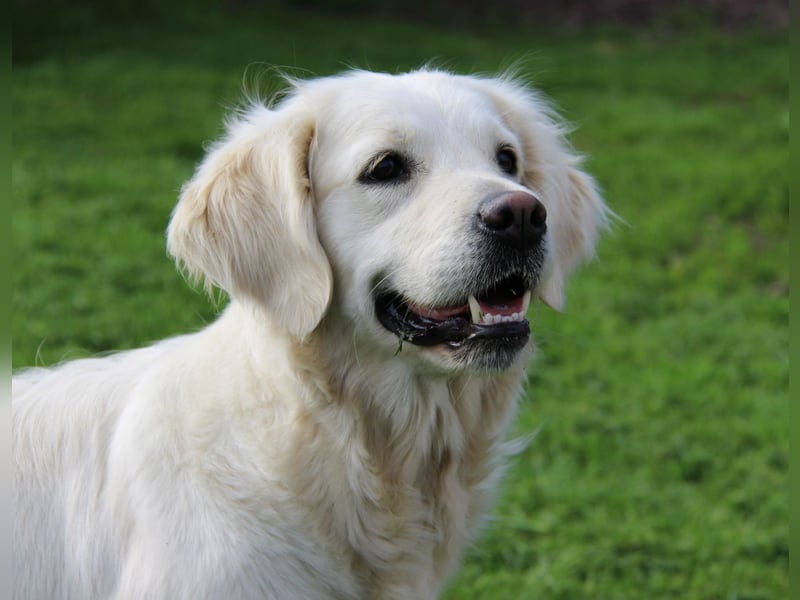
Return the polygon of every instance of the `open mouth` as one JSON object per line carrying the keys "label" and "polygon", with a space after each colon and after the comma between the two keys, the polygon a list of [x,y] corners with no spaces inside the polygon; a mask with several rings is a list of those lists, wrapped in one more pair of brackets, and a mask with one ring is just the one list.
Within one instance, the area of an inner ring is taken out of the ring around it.
{"label": "open mouth", "polygon": [[400,294],[393,292],[381,293],[376,299],[376,314],[383,326],[404,340],[416,345],[427,346],[442,344],[457,346],[466,341],[503,338],[517,341],[530,335],[530,326],[525,317],[531,300],[530,286],[522,275],[513,275],[476,294],[469,295],[463,304],[447,307],[423,307],[404,299]]}

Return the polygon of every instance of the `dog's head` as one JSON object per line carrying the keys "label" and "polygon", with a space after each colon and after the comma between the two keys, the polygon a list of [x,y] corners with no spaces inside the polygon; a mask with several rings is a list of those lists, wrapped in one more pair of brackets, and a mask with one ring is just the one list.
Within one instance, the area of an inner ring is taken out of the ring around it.
{"label": "dog's head", "polygon": [[293,336],[304,340],[327,318],[346,323],[357,342],[371,344],[374,352],[396,352],[399,337],[410,349],[400,354],[446,370],[502,370],[512,365],[531,335],[525,315],[532,297],[559,308],[564,304],[564,280],[577,263],[592,255],[599,230],[607,213],[590,177],[581,171],[554,114],[536,94],[511,80],[470,77],[425,70],[397,76],[362,72],[295,83],[293,92],[274,108],[256,107],[230,127],[226,138],[213,148],[183,191],[169,228],[169,249],[187,268],[241,300],[263,308]]}

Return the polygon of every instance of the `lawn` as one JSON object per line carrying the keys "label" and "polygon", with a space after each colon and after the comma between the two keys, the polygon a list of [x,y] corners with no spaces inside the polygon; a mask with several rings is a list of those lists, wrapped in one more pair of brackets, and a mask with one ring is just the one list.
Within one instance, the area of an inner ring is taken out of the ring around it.
{"label": "lawn", "polygon": [[324,75],[352,65],[396,72],[434,59],[453,70],[490,72],[516,61],[577,128],[571,138],[622,220],[601,243],[598,258],[571,281],[565,314],[537,306],[530,314],[540,352],[532,367],[515,435],[540,430],[532,444],[513,461],[491,522],[445,594],[448,599],[588,598],[764,600],[788,598],[788,109],[788,33],[719,33],[708,28],[633,30],[600,28],[582,32],[467,30],[281,11],[224,15],[210,11],[168,19],[101,22],[82,10],[53,21],[18,19],[14,25],[12,205],[13,265],[12,361],[15,368],[132,347],[203,326],[219,309],[181,279],[164,251],[164,230],[180,187],[219,130],[225,113],[240,100],[243,82],[268,89],[275,84],[271,64]]}

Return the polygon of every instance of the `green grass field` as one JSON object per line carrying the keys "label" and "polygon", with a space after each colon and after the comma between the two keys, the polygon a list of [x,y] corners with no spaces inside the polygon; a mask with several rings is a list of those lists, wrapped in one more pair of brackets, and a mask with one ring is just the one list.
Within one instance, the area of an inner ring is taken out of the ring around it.
{"label": "green grass field", "polygon": [[416,25],[283,12],[234,16],[206,12],[177,19],[112,24],[78,11],[57,26],[18,19],[15,23],[13,87],[13,363],[15,368],[132,347],[198,328],[214,318],[215,307],[183,281],[164,252],[164,231],[179,188],[220,128],[225,112],[240,100],[243,80],[271,86],[270,64],[327,74],[351,65],[396,72],[434,59],[457,71],[495,71],[517,60],[577,127],[572,139],[623,220],[600,244],[598,259],[572,279],[566,314],[536,306],[530,315],[541,352],[530,370],[528,393],[514,431],[519,435],[541,428],[531,446],[513,461],[492,521],[445,595],[450,599],[667,599],[773,600],[788,598],[788,74],[788,32],[723,34],[706,29],[634,31],[603,29],[580,32],[484,30],[460,31]]}

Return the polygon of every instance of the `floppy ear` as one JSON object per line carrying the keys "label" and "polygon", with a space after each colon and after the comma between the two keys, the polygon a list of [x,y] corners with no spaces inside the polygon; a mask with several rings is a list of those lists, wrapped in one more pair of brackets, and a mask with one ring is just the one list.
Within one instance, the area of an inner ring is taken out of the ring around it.
{"label": "floppy ear", "polygon": [[[540,291],[540,297],[546,304],[559,311],[563,310],[565,303],[565,286],[567,278],[576,266],[593,257],[600,231],[608,227],[609,211],[597,191],[594,180],[587,174],[573,165],[577,160],[574,156],[562,149],[563,171],[553,178],[543,191],[545,205],[548,211],[549,230],[552,236],[550,250],[554,255],[550,270],[543,281]],[[548,203],[546,198],[551,198],[552,202]]]}
{"label": "floppy ear", "polygon": [[568,276],[577,265],[593,256],[600,231],[608,226],[610,211],[605,205],[592,178],[579,168],[580,159],[570,147],[566,139],[566,131],[555,111],[533,91],[509,77],[479,81],[484,93],[492,99],[506,124],[518,137],[523,146],[524,157],[522,183],[539,194],[547,211],[548,237],[550,258],[540,286],[540,298],[556,310],[562,310],[565,303],[565,284]]}
{"label": "floppy ear", "polygon": [[314,132],[314,119],[295,103],[290,101],[274,111],[259,105],[228,127],[227,136],[213,147],[183,189],[168,228],[168,249],[178,263],[196,278],[205,278],[207,287],[218,286],[235,298],[261,306],[296,337],[303,339],[317,326],[326,311],[332,293],[332,277],[329,263],[317,236],[311,188],[307,170],[307,156]]}

